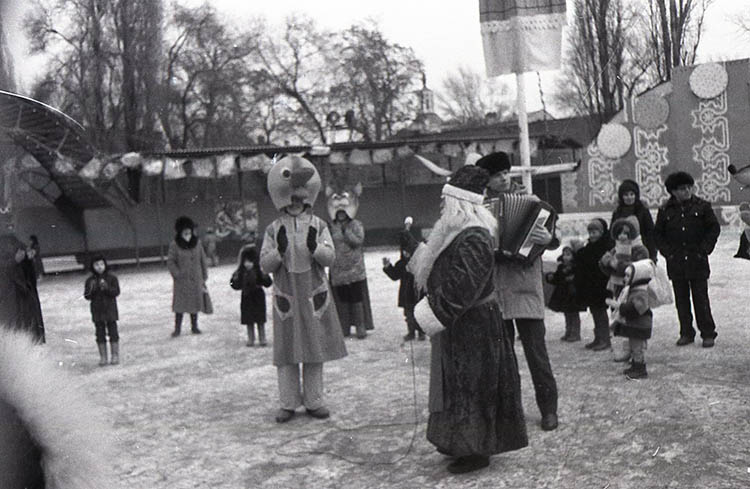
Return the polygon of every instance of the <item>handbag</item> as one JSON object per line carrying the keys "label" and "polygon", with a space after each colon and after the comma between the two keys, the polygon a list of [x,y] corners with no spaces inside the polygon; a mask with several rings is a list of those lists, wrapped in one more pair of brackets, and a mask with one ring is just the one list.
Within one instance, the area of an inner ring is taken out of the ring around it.
{"label": "handbag", "polygon": [[667,273],[665,269],[656,264],[653,264],[654,272],[653,279],[648,283],[649,303],[649,307],[653,309],[660,306],[673,303],[672,288]]}
{"label": "handbag", "polygon": [[203,294],[203,301],[202,299],[203,305],[202,312],[205,314],[213,314],[214,310],[213,311],[213,306],[211,298],[207,288],[204,287],[202,294]]}

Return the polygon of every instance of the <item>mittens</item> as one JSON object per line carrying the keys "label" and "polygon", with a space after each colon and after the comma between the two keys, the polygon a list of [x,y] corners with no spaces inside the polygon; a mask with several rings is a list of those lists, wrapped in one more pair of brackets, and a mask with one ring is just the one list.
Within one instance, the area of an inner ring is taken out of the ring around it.
{"label": "mittens", "polygon": [[308,231],[307,240],[307,246],[310,252],[310,253],[314,253],[317,247],[317,229],[311,226]]}
{"label": "mittens", "polygon": [[277,248],[280,254],[284,254],[288,246],[288,240],[286,231],[285,226],[281,225],[279,229],[276,236]]}

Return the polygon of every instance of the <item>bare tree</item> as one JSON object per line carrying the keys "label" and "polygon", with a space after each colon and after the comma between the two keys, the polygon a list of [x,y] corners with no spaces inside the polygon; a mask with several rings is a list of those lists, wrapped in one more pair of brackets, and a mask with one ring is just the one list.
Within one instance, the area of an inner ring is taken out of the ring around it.
{"label": "bare tree", "polygon": [[13,90],[15,86],[14,74],[12,58],[11,54],[8,48],[8,42],[6,28],[3,22],[7,17],[10,2],[4,0],[0,0],[0,89],[5,90]]}
{"label": "bare tree", "polygon": [[463,124],[483,122],[488,114],[495,113],[500,119],[510,111],[510,105],[505,101],[509,96],[509,90],[507,86],[494,80],[489,80],[467,67],[461,67],[455,72],[450,74],[443,80],[442,89],[438,94],[441,110],[447,119]]}

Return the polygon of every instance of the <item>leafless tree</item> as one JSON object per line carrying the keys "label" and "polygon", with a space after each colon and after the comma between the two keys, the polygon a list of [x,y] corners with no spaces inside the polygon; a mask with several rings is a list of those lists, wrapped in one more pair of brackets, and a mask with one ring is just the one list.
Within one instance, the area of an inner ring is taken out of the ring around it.
{"label": "leafless tree", "polygon": [[505,101],[509,96],[508,86],[494,80],[489,80],[467,67],[460,67],[457,71],[448,75],[443,81],[442,90],[437,93],[441,111],[447,119],[462,124],[478,123],[484,121],[488,114],[495,113],[500,119],[510,111],[510,105]]}

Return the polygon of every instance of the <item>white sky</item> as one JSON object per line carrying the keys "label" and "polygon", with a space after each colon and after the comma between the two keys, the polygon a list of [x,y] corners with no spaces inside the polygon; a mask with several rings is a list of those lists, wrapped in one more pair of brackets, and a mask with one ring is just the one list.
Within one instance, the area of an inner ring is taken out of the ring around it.
{"label": "white sky", "polygon": [[[341,29],[368,18],[376,20],[388,39],[413,49],[418,57],[425,62],[428,86],[439,89],[445,76],[462,66],[466,66],[480,73],[485,73],[479,26],[478,0],[379,0],[366,2],[359,0],[209,0],[227,19],[241,24],[243,20],[262,15],[273,24],[281,24],[286,16],[295,13],[303,13],[314,19],[322,28]],[[699,50],[698,61],[725,60],[750,57],[750,36],[742,36],[730,20],[743,11],[750,11],[747,0],[714,0],[706,16],[704,36]],[[25,47],[21,36],[14,35],[16,67],[22,88],[28,87],[39,67],[39,62],[31,62],[23,53]],[[527,75],[528,110],[538,110],[541,106],[538,95],[537,76]],[[543,89],[547,94],[554,88],[555,72],[542,73]],[[179,0],[182,4],[199,5],[202,0]],[[502,79],[515,91],[512,75]],[[21,15],[15,15],[17,23]]]}

